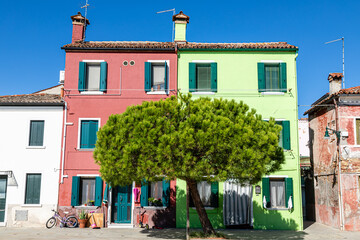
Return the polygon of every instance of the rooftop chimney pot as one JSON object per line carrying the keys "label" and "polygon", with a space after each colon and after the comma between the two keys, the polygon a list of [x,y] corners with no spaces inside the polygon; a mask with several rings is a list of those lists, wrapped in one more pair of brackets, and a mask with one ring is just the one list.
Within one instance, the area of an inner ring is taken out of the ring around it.
{"label": "rooftop chimney pot", "polygon": [[85,17],[82,16],[80,12],[77,13],[79,14],[71,16],[73,26],[72,39],[72,43],[84,41],[86,26],[90,24],[88,19],[85,20]]}
{"label": "rooftop chimney pot", "polygon": [[330,73],[328,77],[329,85],[329,93],[330,95],[335,93],[342,89],[341,88],[341,87],[343,75],[342,73]]}
{"label": "rooftop chimney pot", "polygon": [[175,25],[175,37],[174,41],[177,42],[186,42],[186,31],[187,25],[189,22],[189,16],[185,15],[181,10],[179,13],[173,16],[172,20],[174,21]]}

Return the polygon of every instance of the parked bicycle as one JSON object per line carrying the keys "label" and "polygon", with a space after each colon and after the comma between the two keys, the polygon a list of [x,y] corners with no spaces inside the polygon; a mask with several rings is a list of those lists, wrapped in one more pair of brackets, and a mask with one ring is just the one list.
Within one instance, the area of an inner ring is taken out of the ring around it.
{"label": "parked bicycle", "polygon": [[54,214],[51,218],[48,219],[46,223],[46,227],[49,229],[55,226],[58,220],[59,222],[60,220],[60,226],[66,226],[70,228],[74,228],[74,227],[78,226],[78,219],[74,216],[67,216],[68,212],[64,212],[65,214],[64,218],[60,216],[59,212],[53,209],[51,210],[55,213]]}

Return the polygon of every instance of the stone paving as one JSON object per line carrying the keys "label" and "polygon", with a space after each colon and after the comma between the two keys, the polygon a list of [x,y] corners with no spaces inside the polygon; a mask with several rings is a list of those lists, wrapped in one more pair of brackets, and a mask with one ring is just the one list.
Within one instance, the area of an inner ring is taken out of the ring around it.
{"label": "stone paving", "polygon": [[[62,239],[66,240],[85,239],[89,240],[110,239],[151,239],[155,240],[166,239],[172,239],[176,240],[185,238],[185,229],[179,229],[147,230],[137,228],[131,229],[117,229],[111,228],[97,229],[83,229],[55,228],[51,229],[41,228],[8,228],[2,227],[0,230],[0,240],[49,240]],[[316,223],[314,223],[308,227],[303,231],[278,231],[246,230],[236,230],[234,229],[220,230],[224,233],[231,239],[239,239],[248,240],[252,239],[271,240],[299,239],[312,240],[343,239],[360,239],[360,232],[346,232],[335,229]]]}

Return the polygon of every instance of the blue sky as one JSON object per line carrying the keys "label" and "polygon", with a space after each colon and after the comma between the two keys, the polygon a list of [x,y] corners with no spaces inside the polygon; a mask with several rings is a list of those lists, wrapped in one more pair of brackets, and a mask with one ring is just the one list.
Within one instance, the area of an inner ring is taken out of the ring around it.
{"label": "blue sky", "polygon": [[[191,17],[187,32],[187,40],[198,42],[248,42],[285,41],[299,47],[299,54],[297,61],[299,105],[309,105],[329,90],[327,77],[330,72],[342,72],[342,47],[341,42],[324,45],[328,41],[345,37],[345,79],[347,88],[360,85],[357,69],[358,60],[356,56],[360,56],[360,33],[359,29],[360,19],[360,1],[336,0],[268,1],[264,0],[244,1],[162,1],[131,1],[89,0],[88,18],[91,24],[87,30],[87,40],[110,41],[142,40],[155,41],[171,41],[172,26],[171,13],[156,14],[157,11],[176,8],[176,12],[182,11]],[[37,1],[0,1],[1,57],[0,62],[0,95],[6,95],[30,93],[58,84],[59,70],[64,70],[65,54],[59,47],[71,42],[72,26],[70,16],[82,11],[81,6],[85,4],[85,0]],[[299,118],[309,106],[299,106]]]}

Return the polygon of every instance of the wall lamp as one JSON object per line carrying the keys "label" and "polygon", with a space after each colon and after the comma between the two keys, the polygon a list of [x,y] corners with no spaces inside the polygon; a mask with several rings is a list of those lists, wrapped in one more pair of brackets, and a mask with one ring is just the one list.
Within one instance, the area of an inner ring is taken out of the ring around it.
{"label": "wall lamp", "polygon": [[[337,131],[329,128],[327,127],[326,126],[325,136],[324,134],[324,139],[330,139],[330,135],[331,134],[336,134],[337,139],[340,139],[341,133],[341,131]],[[331,131],[331,133],[329,135],[329,131]]]}

